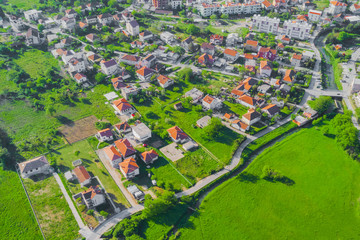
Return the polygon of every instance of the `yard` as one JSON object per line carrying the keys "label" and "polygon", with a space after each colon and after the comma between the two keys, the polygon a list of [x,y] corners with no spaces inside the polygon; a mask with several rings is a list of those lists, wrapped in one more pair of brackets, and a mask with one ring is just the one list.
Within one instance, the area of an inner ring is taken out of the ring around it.
{"label": "yard", "polygon": [[24,182],[36,212],[46,239],[74,239],[79,236],[78,231],[79,229],[74,217],[54,177],[49,175],[46,179],[41,179],[37,178],[35,181],[31,179],[25,179]]}
{"label": "yard", "polygon": [[36,221],[25,193],[18,176],[15,171],[4,171],[0,166],[0,210],[1,214],[0,223],[0,235],[4,239],[33,240],[41,239],[42,237],[41,233]]}
{"label": "yard", "polygon": [[[34,8],[35,5],[38,6],[38,7],[44,5],[40,3],[43,1],[37,0],[25,0],[27,1],[21,0],[7,0],[7,5],[1,4],[1,5],[5,6],[6,9],[10,9],[10,10],[16,6],[18,8],[24,10],[28,10]],[[4,0],[3,2],[5,2]]]}
{"label": "yard", "polygon": [[22,68],[25,72],[29,74],[31,78],[36,79],[39,77],[43,76],[43,73],[52,68],[59,69],[59,63],[49,52],[45,52],[38,50],[32,49],[34,50],[27,51],[21,56],[17,59],[14,59],[14,62]]}
{"label": "yard", "polygon": [[[102,183],[112,199],[116,205],[123,208],[130,206],[126,199],[102,163],[98,158],[96,154],[87,141],[88,140],[83,140],[56,150],[48,156],[55,159],[58,166],[62,173],[74,169],[72,162],[78,159],[82,159],[83,165],[87,170],[91,174],[98,177]],[[86,188],[81,188],[79,184],[76,184],[68,182],[67,184],[73,194],[75,194],[86,190]]]}
{"label": "yard", "polygon": [[[314,128],[304,129],[288,137],[274,146],[267,149],[257,157],[244,173],[224,183],[206,196],[201,205],[199,211],[182,225],[180,239],[251,239],[255,237],[261,239],[353,239],[359,238],[358,227],[360,220],[358,216],[360,183],[360,170],[359,163],[349,158],[346,152],[341,149],[334,139],[325,136]],[[280,172],[289,179],[293,181],[293,185],[268,181],[261,178],[262,170],[265,164]]]}

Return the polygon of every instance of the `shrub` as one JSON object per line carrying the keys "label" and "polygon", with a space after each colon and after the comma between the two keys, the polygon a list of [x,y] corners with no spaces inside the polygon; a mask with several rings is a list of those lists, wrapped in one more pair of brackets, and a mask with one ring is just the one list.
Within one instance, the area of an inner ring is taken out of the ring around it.
{"label": "shrub", "polygon": [[94,212],[94,211],[95,210],[91,209],[87,211],[86,214],[93,216]]}
{"label": "shrub", "polygon": [[104,217],[105,218],[107,218],[109,214],[109,213],[104,211],[100,211],[100,215]]}

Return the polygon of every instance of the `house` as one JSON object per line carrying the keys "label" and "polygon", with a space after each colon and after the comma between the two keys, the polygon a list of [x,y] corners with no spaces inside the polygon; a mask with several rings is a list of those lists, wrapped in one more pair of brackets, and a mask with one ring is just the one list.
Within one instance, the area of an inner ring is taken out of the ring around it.
{"label": "house", "polygon": [[280,91],[283,95],[287,95],[291,90],[291,87],[290,86],[286,84],[282,84],[279,89]]}
{"label": "house", "polygon": [[213,65],[214,61],[213,57],[211,57],[213,56],[206,53],[205,53],[199,57],[198,60],[199,64],[209,67],[211,67]]}
{"label": "house", "polygon": [[256,52],[258,51],[258,42],[253,40],[247,40],[245,44],[245,50]]}
{"label": "house", "polygon": [[137,77],[142,81],[150,81],[151,78],[154,73],[153,73],[152,69],[149,68],[145,66],[136,71]]}
{"label": "house", "polygon": [[322,13],[321,11],[313,10],[309,10],[308,15],[309,20],[312,22],[319,22],[321,17]]}
{"label": "house", "polygon": [[124,80],[126,80],[130,78],[132,76],[124,69],[120,69],[118,75],[120,77]]}
{"label": "house", "polygon": [[151,164],[156,160],[157,160],[159,156],[156,151],[155,152],[152,148],[152,150],[144,152],[140,155],[140,157],[145,163],[146,164]]}
{"label": "house", "polygon": [[360,14],[360,4],[354,4],[350,7],[350,11],[354,14]]}
{"label": "house", "polygon": [[19,163],[18,165],[20,173],[23,178],[27,178],[38,174],[47,174],[51,173],[50,165],[45,156],[43,154],[42,156],[34,158],[30,160],[23,162]]}
{"label": "house", "polygon": [[194,41],[192,36],[190,36],[188,37],[181,42],[181,46],[185,49],[185,51],[189,52],[187,51],[193,50],[194,43],[193,43]]}
{"label": "house", "polygon": [[145,47],[146,45],[145,43],[137,40],[134,41],[130,43],[130,44],[132,48],[137,48],[141,49]]}
{"label": "house", "polygon": [[122,13],[122,16],[125,21],[125,22],[129,22],[135,20],[134,16],[130,13],[130,12],[126,11]]}
{"label": "house", "polygon": [[114,168],[118,168],[119,167],[119,163],[122,161],[122,157],[121,155],[116,148],[112,145],[105,148],[104,147],[104,152],[107,158],[110,162],[111,164]]}
{"label": "house", "polygon": [[269,92],[271,88],[271,86],[267,84],[264,84],[260,85],[257,89],[258,93],[265,94]]}
{"label": "house", "polygon": [[291,40],[287,35],[283,35],[280,37],[280,41],[284,44],[290,44]]}
{"label": "house", "polygon": [[75,175],[79,182],[81,186],[82,187],[83,187],[90,184],[91,182],[91,177],[87,170],[86,170],[84,166],[80,165],[82,166],[76,166],[78,167],[74,168],[73,173]]}
{"label": "house", "polygon": [[30,22],[33,21],[37,22],[36,21],[40,18],[41,13],[42,12],[35,9],[30,9],[32,10],[25,11],[24,14],[25,19]]}
{"label": "house", "polygon": [[88,24],[80,21],[78,25],[80,29],[84,29],[83,30],[88,27]]}
{"label": "house", "polygon": [[108,25],[112,23],[113,19],[113,16],[112,15],[108,13],[105,13],[97,16],[98,22],[104,25]]}
{"label": "house", "polygon": [[297,125],[299,126],[297,127],[300,127],[304,125],[308,122],[309,122],[309,120],[301,116],[296,116],[292,121]]}
{"label": "house", "polygon": [[190,97],[192,99],[192,103],[196,104],[199,100],[203,98],[204,93],[197,89],[198,88],[193,88],[193,89],[185,93],[185,97]]}
{"label": "house", "polygon": [[207,110],[212,109],[212,110],[216,109],[221,108],[222,104],[221,100],[220,100],[217,98],[213,97],[209,95],[206,95],[202,100],[202,104],[203,108]]}
{"label": "house", "polygon": [[245,123],[238,119],[236,120],[234,120],[231,124],[232,127],[243,132],[245,132],[245,131],[249,130],[249,125],[245,124]]}
{"label": "house", "polygon": [[132,131],[132,130],[129,124],[126,121],[118,124],[116,124],[114,126],[115,130],[120,134],[123,133],[127,133]]}
{"label": "house", "polygon": [[65,16],[68,18],[76,18],[77,14],[78,16],[77,12],[73,9],[68,9],[66,10],[65,11]]}
{"label": "house", "polygon": [[302,54],[302,59],[303,61],[307,61],[314,58],[315,53],[314,52],[306,51]]}
{"label": "house", "polygon": [[84,82],[88,81],[87,76],[82,73],[76,73],[74,76],[74,78],[78,84],[84,83]]}
{"label": "house", "polygon": [[139,91],[139,89],[134,85],[128,85],[128,86],[121,88],[121,94],[124,98],[128,100],[131,96],[136,96]]}
{"label": "house", "polygon": [[223,36],[215,34],[214,34],[210,36],[210,43],[211,43],[215,45],[222,45],[224,37],[223,39]]}
{"label": "house", "polygon": [[61,27],[66,30],[72,31],[75,28],[76,24],[76,20],[74,18],[70,18],[64,17],[61,20]]}
{"label": "house", "polygon": [[343,2],[335,1],[330,1],[330,6],[329,4],[328,12],[333,15],[339,14],[345,12],[347,7],[347,4]]}
{"label": "house", "polygon": [[242,119],[242,122],[250,126],[261,120],[261,114],[256,111],[254,110],[256,109],[250,108],[247,113],[243,115],[241,121]]}
{"label": "house", "polygon": [[112,59],[108,61],[102,60],[100,63],[101,68],[103,72],[107,75],[112,75],[116,74],[116,73],[118,70],[118,66],[117,62],[113,59]]}
{"label": "house", "polygon": [[303,114],[306,118],[310,119],[314,119],[318,116],[318,112],[310,108],[308,108],[304,110]]}
{"label": "house", "polygon": [[125,178],[130,179],[135,177],[136,176],[140,174],[139,170],[139,166],[137,164],[135,159],[133,158],[128,158],[119,164],[121,173],[122,173]]}
{"label": "house", "polygon": [[89,61],[93,63],[97,63],[101,61],[102,57],[100,55],[96,54],[89,54],[91,55],[87,55],[89,56],[87,57]]}
{"label": "house", "polygon": [[289,69],[285,71],[285,74],[283,78],[283,81],[289,83],[293,83],[295,81],[295,77],[296,73],[294,70],[290,69]]}
{"label": "house", "polygon": [[316,8],[316,4],[309,1],[304,1],[302,5],[301,6],[302,10],[304,11],[312,9],[315,9]]}
{"label": "house", "polygon": [[231,47],[235,47],[238,43],[242,42],[242,38],[239,37],[238,33],[231,33],[227,36],[226,41],[226,46]]}
{"label": "house", "polygon": [[94,11],[99,8],[102,7],[102,4],[97,2],[92,2],[87,4],[86,3],[87,10],[90,11]]}
{"label": "house", "polygon": [[261,61],[260,64],[260,77],[270,77],[272,72],[272,69],[269,62],[267,61]]}
{"label": "house", "polygon": [[150,54],[148,55],[144,58],[142,59],[141,63],[138,63],[142,66],[146,66],[146,67],[150,68],[154,65],[156,61],[156,57],[154,55]]}
{"label": "house", "polygon": [[154,35],[153,36],[152,32],[146,30],[140,33],[139,34],[139,40],[143,42],[146,41],[152,40]]}
{"label": "house", "polygon": [[89,34],[85,36],[86,40],[92,43],[93,43],[98,40],[100,40],[100,39],[96,34],[90,33],[92,34]]}
{"label": "house", "polygon": [[224,58],[229,61],[233,62],[236,61],[239,56],[239,53],[235,50],[227,48],[226,50],[225,48],[224,54]]}
{"label": "house", "polygon": [[268,60],[273,61],[276,59],[277,55],[277,51],[274,49],[262,47],[259,48],[261,49],[259,49],[257,57],[259,58],[263,58]]}
{"label": "house", "polygon": [[97,139],[101,142],[114,140],[113,139],[113,135],[111,130],[109,129],[111,128],[108,128],[104,129],[98,132],[96,135]]}
{"label": "house", "polygon": [[62,60],[63,61],[66,66],[70,60],[75,57],[76,57],[75,54],[76,53],[72,50],[67,50],[69,51],[63,51],[61,56]]}
{"label": "house", "polygon": [[[257,83],[257,80],[254,79],[250,77],[248,77],[248,78],[244,80],[241,84],[234,88],[234,90],[237,90],[243,92],[248,92],[252,87],[253,86]],[[242,95],[240,96],[244,95],[238,92],[234,92],[235,95]]]}
{"label": "house", "polygon": [[200,48],[200,50],[202,53],[206,53],[210,55],[214,55],[215,53],[215,46],[212,44],[204,42],[204,44],[203,42]]}
{"label": "house", "polygon": [[291,59],[291,64],[296,67],[300,67],[301,64],[302,56],[303,55],[299,54],[294,53]]}
{"label": "house", "polygon": [[135,65],[139,63],[140,59],[141,58],[135,55],[130,55],[126,54],[124,55],[120,58],[120,62],[123,62],[129,65]]}
{"label": "house", "polygon": [[9,15],[9,18],[10,24],[13,30],[16,31],[20,31],[25,28],[26,25],[25,24],[22,20],[21,18],[17,18],[17,17],[11,15],[10,17]]}
{"label": "house", "polygon": [[255,108],[257,104],[257,100],[254,98],[248,95],[244,94],[244,95],[238,98],[238,102],[243,105],[250,108]]}
{"label": "house", "polygon": [[273,104],[271,104],[267,105],[268,106],[262,108],[261,111],[266,113],[269,117],[272,117],[280,113],[280,109],[277,105]]}
{"label": "house", "polygon": [[166,32],[162,32],[160,35],[160,39],[167,44],[171,45],[174,41],[175,42],[176,37],[175,36],[175,35],[169,32],[165,31]]}
{"label": "house", "polygon": [[70,46],[73,42],[73,39],[69,37],[65,37],[67,38],[62,39],[60,42],[61,47],[66,47]]}
{"label": "house", "polygon": [[129,103],[128,103],[126,99],[123,98],[118,100],[113,101],[113,105],[118,113],[121,115],[125,115],[125,114],[129,115],[135,113],[136,111],[134,107]]}
{"label": "house", "polygon": [[177,102],[179,103],[174,104],[174,108],[175,110],[179,110],[183,109],[183,106],[181,102]]}
{"label": "house", "polygon": [[90,186],[89,189],[81,193],[82,195],[82,197],[88,209],[94,208],[105,203],[106,201],[105,197],[100,188],[98,187],[100,186]]}
{"label": "house", "polygon": [[205,116],[201,118],[196,122],[196,126],[201,127],[199,128],[203,128],[207,126],[211,120],[211,117],[209,116]]}
{"label": "house", "polygon": [[132,132],[136,140],[143,142],[151,138],[152,134],[150,129],[143,123],[140,123],[132,127]]}
{"label": "house", "polygon": [[156,62],[152,69],[156,72],[158,73],[165,69],[167,67],[165,65],[157,62],[157,64]]}
{"label": "house", "polygon": [[133,36],[137,36],[139,33],[139,25],[137,21],[135,20],[133,20],[126,23],[126,29],[129,34],[129,35]]}
{"label": "house", "polygon": [[174,85],[174,81],[170,78],[164,75],[159,75],[157,78],[159,84],[162,88],[166,88],[172,85],[173,83]]}
{"label": "house", "polygon": [[126,139],[122,139],[115,141],[115,145],[121,154],[123,158],[123,159],[130,158],[136,158],[136,151],[128,140],[125,138]]}
{"label": "house", "polygon": [[116,77],[118,78],[112,78],[111,81],[113,86],[115,90],[119,91],[121,89],[126,87],[126,84],[124,83],[122,78],[120,77]]}
{"label": "house", "polygon": [[167,129],[167,133],[168,132],[171,139],[176,143],[184,143],[188,141],[189,139],[188,135],[181,129],[177,126],[174,126],[174,127]]}
{"label": "house", "polygon": [[97,17],[95,16],[88,16],[84,19],[86,19],[86,23],[90,25],[98,23],[97,22]]}
{"label": "house", "polygon": [[264,9],[268,11],[270,11],[274,9],[274,7],[268,0],[264,0],[261,4],[263,8]]}
{"label": "house", "polygon": [[29,28],[26,34],[26,44],[29,45],[37,45],[41,43],[40,35],[38,31],[32,28]]}
{"label": "house", "polygon": [[80,58],[78,58],[74,57],[70,59],[68,63],[69,65],[69,72],[84,72],[86,69],[85,63],[84,59]]}

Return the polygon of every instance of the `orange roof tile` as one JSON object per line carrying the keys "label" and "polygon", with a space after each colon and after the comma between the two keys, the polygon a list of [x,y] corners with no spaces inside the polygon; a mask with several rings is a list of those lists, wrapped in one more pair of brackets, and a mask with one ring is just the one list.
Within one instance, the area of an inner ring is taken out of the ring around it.
{"label": "orange roof tile", "polygon": [[87,180],[91,178],[90,174],[87,171],[84,166],[80,166],[76,167],[73,171],[76,176],[78,179],[80,183],[82,183]]}
{"label": "orange roof tile", "polygon": [[123,162],[119,163],[120,168],[122,169],[125,174],[128,174],[135,171],[135,170],[139,169],[139,167],[136,162],[135,159],[131,158],[127,158],[129,159],[125,159]]}

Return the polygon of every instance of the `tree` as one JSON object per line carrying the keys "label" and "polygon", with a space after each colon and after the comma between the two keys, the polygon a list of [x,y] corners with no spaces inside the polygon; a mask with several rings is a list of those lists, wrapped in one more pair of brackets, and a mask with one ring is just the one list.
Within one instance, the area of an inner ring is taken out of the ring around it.
{"label": "tree", "polygon": [[213,20],[217,19],[217,16],[214,14],[210,16],[210,19]]}
{"label": "tree", "polygon": [[106,75],[103,73],[100,72],[95,75],[95,79],[97,83],[101,83],[105,81]]}
{"label": "tree", "polygon": [[214,117],[210,120],[210,124],[207,126],[203,128],[203,137],[208,140],[212,140],[215,138],[220,136],[222,132],[223,126],[220,119],[216,117]]}
{"label": "tree", "polygon": [[332,106],[333,102],[332,98],[328,96],[320,96],[320,97],[312,101],[308,101],[309,106],[320,114],[324,113],[327,110]]}
{"label": "tree", "polygon": [[45,29],[44,25],[40,24],[38,24],[38,27],[37,25],[39,32],[41,32]]}
{"label": "tree", "polygon": [[221,17],[223,19],[228,19],[229,17],[229,15],[227,14],[222,14]]}
{"label": "tree", "polygon": [[151,196],[147,195],[145,197],[145,201],[144,205],[145,209],[143,211],[144,215],[148,218],[150,218],[158,215],[165,212],[176,203],[176,197],[175,197],[173,192],[165,190],[162,195],[155,199],[151,199]]}
{"label": "tree", "polygon": [[56,111],[54,107],[52,106],[50,106],[46,108],[46,114],[50,116],[51,116],[55,115],[53,114],[56,113]]}
{"label": "tree", "polygon": [[192,78],[193,74],[193,72],[191,68],[187,67],[185,68],[181,69],[183,70],[178,71],[177,75],[179,78],[179,80],[191,81],[189,80]]}
{"label": "tree", "polygon": [[186,34],[187,33],[191,35],[198,35],[200,31],[200,28],[194,25],[195,24],[192,24],[188,25],[188,26],[186,30]]}
{"label": "tree", "polygon": [[104,218],[108,218],[106,217],[110,214],[108,212],[104,211],[100,211],[100,215],[104,217]]}
{"label": "tree", "polygon": [[109,0],[108,5],[109,7],[113,7],[117,5],[117,0]]}

